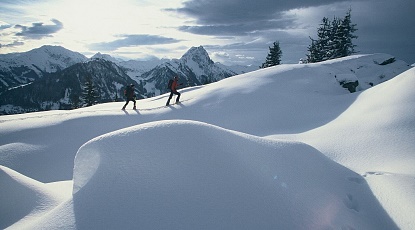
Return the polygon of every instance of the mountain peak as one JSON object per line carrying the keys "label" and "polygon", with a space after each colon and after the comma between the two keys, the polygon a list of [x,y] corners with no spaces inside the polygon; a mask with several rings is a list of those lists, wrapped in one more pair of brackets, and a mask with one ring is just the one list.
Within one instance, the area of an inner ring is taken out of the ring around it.
{"label": "mountain peak", "polygon": [[198,46],[200,47],[192,47],[182,56],[186,56],[186,54],[192,53],[196,53],[207,54],[207,52],[204,48],[203,46]]}
{"label": "mountain peak", "polygon": [[56,53],[61,52],[59,53],[66,52],[73,52],[61,46],[48,45],[44,45],[38,48],[36,48],[30,51],[34,52],[39,51],[40,51],[52,53]]}
{"label": "mountain peak", "polygon": [[198,47],[193,47],[188,50],[181,58],[182,61],[187,62],[191,60],[197,63],[201,63],[204,62],[213,64],[213,62],[210,58],[209,55],[202,45]]}
{"label": "mountain peak", "polygon": [[72,51],[65,48],[61,46],[45,45],[42,46],[20,54],[20,56],[25,56],[30,58],[28,59],[31,59],[39,61],[39,59],[48,59],[56,61],[57,60],[61,59],[66,60],[73,59],[71,63],[72,64],[86,60],[87,58],[83,55],[77,52]]}
{"label": "mountain peak", "polygon": [[93,56],[92,55],[91,59],[102,59],[110,61],[115,63],[119,63],[121,61],[115,58],[110,55],[106,54],[103,54],[99,52],[97,53]]}

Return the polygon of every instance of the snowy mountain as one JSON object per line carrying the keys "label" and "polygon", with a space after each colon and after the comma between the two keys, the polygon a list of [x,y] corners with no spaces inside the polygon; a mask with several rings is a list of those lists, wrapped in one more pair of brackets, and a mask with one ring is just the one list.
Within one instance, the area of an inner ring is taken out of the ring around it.
{"label": "snowy mountain", "polygon": [[[151,97],[167,91],[166,87],[168,80],[177,74],[182,77],[181,81],[187,86],[194,86],[217,81],[238,73],[222,65],[213,63],[205,49],[201,46],[192,48],[179,59],[174,60],[124,61],[114,58],[106,54],[97,53],[91,59],[87,59],[83,56],[60,47],[45,46],[27,53],[15,54],[7,56],[10,60],[21,60],[13,63],[21,63],[25,60],[26,65],[18,68],[26,74],[24,78],[18,77],[10,71],[5,73],[0,78],[5,85],[10,86],[8,79],[15,79],[15,87],[7,87],[5,91],[0,93],[0,114],[11,114],[56,109],[66,109],[76,107],[80,104],[81,89],[87,76],[92,76],[92,80],[100,95],[96,102],[100,103],[117,100],[123,97],[123,86],[117,84],[131,83],[135,80],[138,98]],[[102,63],[93,67],[85,67],[92,63]],[[12,64],[5,61],[3,65]],[[34,70],[28,70],[30,65]],[[77,64],[75,68],[70,66]],[[65,76],[71,76],[67,80]],[[48,91],[43,89],[54,89]],[[21,97],[22,93],[26,96]]]}
{"label": "snowy mountain", "polygon": [[0,103],[4,105],[0,107],[0,111],[2,110],[9,114],[56,109],[71,109],[81,107],[83,104],[82,99],[87,81],[91,82],[97,94],[96,101],[100,103],[112,101],[123,100],[123,92],[126,85],[136,83],[128,76],[124,72],[121,68],[112,62],[101,59],[92,59],[89,61],[75,64],[61,71],[49,74],[31,84],[4,92],[0,97]]}
{"label": "snowy mountain", "polygon": [[146,96],[149,97],[159,95],[168,91],[166,87],[168,80],[178,75],[180,79],[180,82],[186,86],[194,86],[201,85],[217,81],[238,74],[229,68],[223,68],[223,66],[215,64],[210,58],[206,50],[201,46],[197,47],[193,47],[186,52],[180,59],[175,59],[161,64],[149,71],[141,75],[138,83],[149,92]]}
{"label": "snowy mountain", "polygon": [[[214,62],[210,58],[206,50],[201,46],[199,47],[193,47],[187,51],[180,60],[174,59],[173,60],[167,59],[152,59],[143,61],[141,60],[130,60],[126,61],[119,59],[117,59],[107,54],[103,54],[99,53],[95,54],[91,59],[104,59],[115,63],[124,69],[127,75],[137,82],[145,80],[140,76],[145,73],[150,71],[159,65],[177,66],[177,62],[187,62],[185,59],[191,60],[190,63],[196,64],[197,68],[189,66],[190,69],[194,69],[199,75],[206,75],[212,65],[204,65],[203,62],[208,63]],[[218,63],[214,63],[215,67],[227,72],[239,74],[250,72],[258,69],[258,67],[237,65],[231,66],[226,66],[222,64]],[[205,70],[200,70],[201,66],[203,68],[208,68]],[[201,64],[199,67],[199,63]]]}
{"label": "snowy mountain", "polygon": [[113,62],[117,64],[123,61],[123,60],[115,58],[107,54],[103,54],[99,52],[97,53],[90,58],[91,59],[102,59]]}
{"label": "snowy mountain", "polygon": [[74,64],[86,61],[87,59],[85,56],[79,53],[71,51],[60,46],[43,46],[41,47],[27,52],[19,53],[4,54],[0,55],[0,94],[11,88],[31,83],[36,80],[42,78],[45,74],[60,71]]}
{"label": "snowy mountain", "polygon": [[[390,62],[391,55],[375,54],[354,56],[320,63],[281,65],[227,78],[211,84],[181,89],[183,103],[166,107],[167,94],[137,101],[138,110],[119,110],[125,102],[114,102],[68,111],[51,111],[4,116],[0,118],[0,228],[15,229],[340,229],[412,230],[415,225],[415,154],[415,92],[412,88],[415,83],[415,69],[399,61]],[[336,76],[346,76],[340,79],[356,80],[362,83],[360,91],[352,93],[340,85]],[[403,72],[383,81],[399,69]]]}
{"label": "snowy mountain", "polygon": [[122,61],[117,64],[122,67],[127,75],[128,75],[134,80],[137,82],[141,82],[139,81],[143,79],[139,77],[146,72],[150,71],[158,65],[166,62],[170,60],[164,59],[153,59],[145,61],[135,60]]}

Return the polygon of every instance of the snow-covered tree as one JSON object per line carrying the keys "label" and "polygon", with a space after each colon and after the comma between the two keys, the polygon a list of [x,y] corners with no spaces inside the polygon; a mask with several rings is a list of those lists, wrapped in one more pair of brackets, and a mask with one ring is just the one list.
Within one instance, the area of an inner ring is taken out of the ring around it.
{"label": "snow-covered tree", "polygon": [[272,47],[269,47],[269,52],[267,56],[265,61],[260,68],[265,68],[273,66],[278,65],[281,63],[282,52],[280,48],[279,43],[277,40],[276,42],[274,42]]}
{"label": "snow-covered tree", "polygon": [[331,24],[328,18],[324,17],[321,24],[317,31],[317,35],[318,39],[317,40],[313,39],[310,37],[312,43],[311,44],[308,48],[309,53],[307,56],[307,61],[310,63],[318,62],[322,61],[327,60],[328,53],[330,53],[330,49],[332,37],[332,29]]}
{"label": "snow-covered tree", "polygon": [[331,23],[328,18],[324,17],[317,32],[317,38],[316,40],[310,37],[311,41],[311,45],[308,47],[307,62],[312,63],[317,62],[348,56],[354,53],[356,53],[354,48],[357,47],[352,43],[352,39],[358,38],[353,34],[356,30],[356,24],[351,24],[351,10],[350,8],[343,20],[335,17]]}

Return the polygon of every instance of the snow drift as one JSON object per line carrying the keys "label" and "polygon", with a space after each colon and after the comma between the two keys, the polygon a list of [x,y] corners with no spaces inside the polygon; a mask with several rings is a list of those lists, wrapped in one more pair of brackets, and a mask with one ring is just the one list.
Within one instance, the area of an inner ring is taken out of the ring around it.
{"label": "snow drift", "polygon": [[125,229],[135,226],[141,229],[319,229],[335,227],[362,229],[392,229],[396,227],[380,206],[361,176],[331,161],[310,146],[295,142],[265,140],[261,138],[227,130],[204,123],[189,121],[164,121],[136,126],[101,136],[90,141],[80,148],[75,159],[73,205],[77,229]]}
{"label": "snow drift", "polygon": [[[405,223],[404,228],[411,229],[411,223],[408,219],[413,219],[412,210],[415,206],[414,190],[408,191],[402,188],[415,188],[415,165],[415,115],[415,92],[412,88],[415,84],[415,67],[386,82],[361,93],[353,104],[337,118],[325,125],[298,135],[275,135],[276,138],[283,138],[301,141],[315,147],[333,160],[364,176],[378,198],[388,210],[395,210],[390,214],[398,223]],[[400,194],[398,197],[390,194]]]}
{"label": "snow drift", "polygon": [[0,198],[0,228],[3,229],[19,221],[20,226],[26,224],[25,216],[29,216],[32,218],[39,218],[46,212],[51,210],[64,201],[70,196],[70,192],[69,188],[72,182],[63,182],[47,184],[44,184],[20,174],[4,166],[0,166],[1,195]]}
{"label": "snow drift", "polygon": [[[414,152],[415,148],[415,92],[412,88],[415,84],[415,68],[412,68],[387,82],[359,94],[354,103],[348,108],[337,118],[325,125],[298,135],[300,140],[305,142],[313,146],[326,153],[332,159],[362,174],[369,171],[388,172],[393,172],[401,174],[415,174],[415,169],[413,164],[415,161],[415,156]],[[367,133],[375,133],[367,137]]]}

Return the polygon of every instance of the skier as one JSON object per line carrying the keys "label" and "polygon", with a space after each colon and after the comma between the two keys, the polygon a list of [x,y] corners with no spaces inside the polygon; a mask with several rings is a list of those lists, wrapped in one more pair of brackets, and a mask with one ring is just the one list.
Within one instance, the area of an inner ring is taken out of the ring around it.
{"label": "skier", "polygon": [[[173,82],[171,82],[171,87],[170,85],[170,81],[169,83],[170,95],[168,100],[166,104],[166,106],[169,106],[171,98],[173,97],[173,94],[177,95],[176,103],[180,103],[179,100],[181,95],[178,91],[177,93],[177,87],[179,86],[178,81],[179,79],[177,75],[175,78],[174,76],[174,80],[169,80]],[[182,85],[181,83],[180,85]]]}
{"label": "skier", "polygon": [[133,101],[134,105],[133,109],[135,110],[136,108],[136,96],[134,90],[135,85],[133,84],[129,85],[128,85],[124,92],[124,94],[126,97],[126,102],[122,109],[123,110],[125,110],[126,107],[130,101]]}

